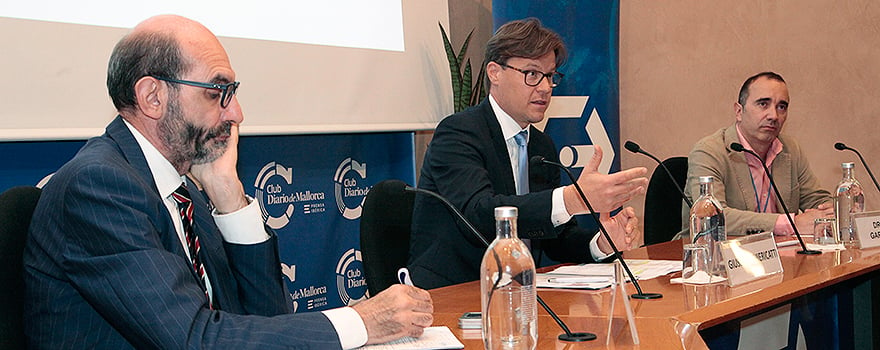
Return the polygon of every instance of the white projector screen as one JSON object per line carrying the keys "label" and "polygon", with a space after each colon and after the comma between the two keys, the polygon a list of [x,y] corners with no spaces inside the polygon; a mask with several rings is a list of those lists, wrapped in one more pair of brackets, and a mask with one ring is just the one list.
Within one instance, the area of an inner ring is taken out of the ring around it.
{"label": "white projector screen", "polygon": [[140,21],[155,14],[177,13],[200,21],[221,37],[241,85],[238,97],[246,115],[241,131],[245,135],[365,132],[432,129],[440,119],[452,112],[452,97],[448,66],[437,22],[448,28],[447,1],[335,0],[307,1],[262,0],[246,2],[204,1],[160,1],[147,4],[124,1],[92,0],[87,6],[62,0],[44,0],[28,2],[3,2],[0,6],[0,62],[5,84],[0,84],[3,105],[0,109],[0,141],[82,139],[101,134],[104,127],[116,114],[105,87],[107,60],[116,42]]}

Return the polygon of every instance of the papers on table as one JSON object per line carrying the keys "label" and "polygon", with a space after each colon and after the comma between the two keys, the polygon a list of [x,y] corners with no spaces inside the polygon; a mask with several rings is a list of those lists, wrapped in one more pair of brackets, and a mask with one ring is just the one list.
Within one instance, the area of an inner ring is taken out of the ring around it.
{"label": "papers on table", "polygon": [[[587,289],[601,289],[610,286],[613,281],[612,277],[614,272],[613,263],[601,264],[592,263],[586,264],[563,266],[558,268],[549,273],[537,274],[537,286],[541,288],[564,288]],[[673,260],[640,260],[635,259],[625,261],[638,280],[651,279],[671,273],[681,271],[682,267],[681,261]]]}
{"label": "papers on table", "polygon": [[811,250],[828,251],[833,251],[846,250],[845,246],[841,243],[837,244],[827,244],[823,245],[811,243],[806,243],[806,245],[807,249]]}
{"label": "papers on table", "polygon": [[670,279],[670,283],[675,284],[712,284],[726,281],[728,279],[725,277],[717,276],[713,276],[704,271],[697,271],[694,275],[687,279],[683,279],[682,277],[674,278]]}
{"label": "papers on table", "polygon": [[410,350],[433,349],[463,349],[464,345],[457,339],[448,327],[444,326],[426,327],[423,334],[420,338],[404,337],[395,341],[380,344],[364,346],[357,349],[370,350]]}
{"label": "papers on table", "polygon": [[536,285],[540,288],[558,288],[581,289],[602,289],[610,286],[613,280],[613,276],[609,275],[605,276],[583,276],[567,274],[545,273],[541,273],[537,275]]}

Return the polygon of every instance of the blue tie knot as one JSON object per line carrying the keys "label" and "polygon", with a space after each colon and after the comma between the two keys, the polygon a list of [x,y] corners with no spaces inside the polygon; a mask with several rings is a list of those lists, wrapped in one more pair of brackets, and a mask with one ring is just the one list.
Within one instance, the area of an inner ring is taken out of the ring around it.
{"label": "blue tie knot", "polygon": [[526,139],[528,134],[527,130],[522,130],[514,136],[515,142],[516,142],[518,146],[523,147],[527,145],[527,141]]}

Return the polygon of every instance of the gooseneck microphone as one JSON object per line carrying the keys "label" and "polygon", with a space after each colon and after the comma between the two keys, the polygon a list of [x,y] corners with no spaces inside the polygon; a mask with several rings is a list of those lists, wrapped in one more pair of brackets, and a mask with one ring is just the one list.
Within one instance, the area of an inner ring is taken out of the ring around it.
{"label": "gooseneck microphone", "polygon": [[644,293],[634,275],[629,268],[624,259],[621,252],[616,246],[601,221],[596,217],[597,213],[593,208],[580,187],[570,170],[562,164],[548,160],[542,156],[534,156],[530,158],[531,165],[544,164],[555,166],[561,169],[566,173],[590,212],[593,216],[601,232],[611,247],[615,256],[620,262],[638,293],[630,295],[634,299],[657,299],[662,298],[662,294],[658,293]]}
{"label": "gooseneck microphone", "polygon": [[817,254],[821,254],[821,251],[813,250],[808,250],[799,231],[792,218],[778,190],[773,177],[763,160],[758,154],[751,150],[746,149],[740,144],[736,142],[730,143],[730,149],[737,152],[744,152],[750,154],[755,157],[760,161],[771,184],[770,185],[774,190],[775,195],[784,211],[784,216],[788,219],[803,250],[796,252],[799,254],[813,255]]}
{"label": "gooseneck microphone", "polygon": [[[490,244],[484,236],[474,227],[470,221],[466,219],[460,211],[451,203],[447,199],[435,192],[410,186],[401,181],[394,181],[393,186],[399,186],[402,191],[409,191],[428,195],[437,199],[449,209],[459,221],[463,222],[470,231],[488,248]],[[543,300],[536,292],[536,300],[542,307],[554,320],[565,333],[558,336],[559,340],[571,342],[580,342],[593,340],[597,338],[596,334],[585,332],[571,332],[569,328],[547,304]]]}
{"label": "gooseneck microphone", "polygon": [[666,165],[656,157],[640,148],[640,146],[634,142],[628,140],[623,147],[633,153],[639,153],[648,156],[659,164],[659,166],[663,168],[668,176],[672,184],[674,184],[676,189],[678,190],[688,207],[692,207],[692,203],[690,199],[686,196],[682,187],[680,187],[678,183]]}
{"label": "gooseneck microphone", "polygon": [[861,162],[867,171],[873,182],[876,188],[880,191],[880,186],[877,181],[871,170],[866,163],[860,152],[853,148],[846,146],[844,143],[838,142],[834,144],[834,148],[838,150],[849,150],[855,152],[858,156]]}

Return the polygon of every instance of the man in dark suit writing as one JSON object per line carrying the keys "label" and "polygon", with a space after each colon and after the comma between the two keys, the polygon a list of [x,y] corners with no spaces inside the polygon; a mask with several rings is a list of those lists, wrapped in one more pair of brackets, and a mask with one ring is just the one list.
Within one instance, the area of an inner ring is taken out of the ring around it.
{"label": "man in dark suit writing", "polygon": [[236,170],[238,127],[244,117],[235,95],[238,84],[225,51],[215,36],[204,26],[180,16],[156,16],[141,23],[115,46],[108,69],[107,87],[119,114],[108,126],[104,135],[91,139],[70,162],[63,166],[45,187],[35,213],[24,257],[26,293],[25,325],[30,348],[170,349],[199,348],[348,348],[391,340],[407,335],[418,336],[432,321],[432,303],[428,292],[401,284],[354,306],[317,313],[292,314],[292,302],[282,280],[275,235],[264,227],[257,203],[245,195]]}
{"label": "man in dark suit writing", "polygon": [[[531,125],[543,120],[552,91],[562,76],[555,70],[566,60],[566,49],[560,37],[534,19],[509,22],[500,27],[487,44],[484,64],[490,88],[488,98],[479,105],[446,118],[438,125],[425,157],[418,186],[439,193],[456,205],[490,242],[494,237],[493,208],[510,204],[519,208],[519,237],[529,239],[535,257],[543,251],[554,260],[570,262],[593,262],[608,257],[612,251],[607,241],[595,233],[578,227],[571,216],[589,212],[573,186],[560,186],[560,171],[554,167],[530,166],[526,160],[536,155],[558,162],[556,149],[549,137]],[[437,201],[426,196],[417,196],[414,210],[410,266],[414,283],[420,287],[432,288],[479,279],[480,262],[486,248]],[[639,193],[643,193],[647,184],[645,168],[635,168],[608,175],[597,172],[603,151],[596,145],[594,155],[578,180],[618,247],[628,249],[632,243],[641,240],[633,208],[625,208],[612,218],[608,214]]]}

